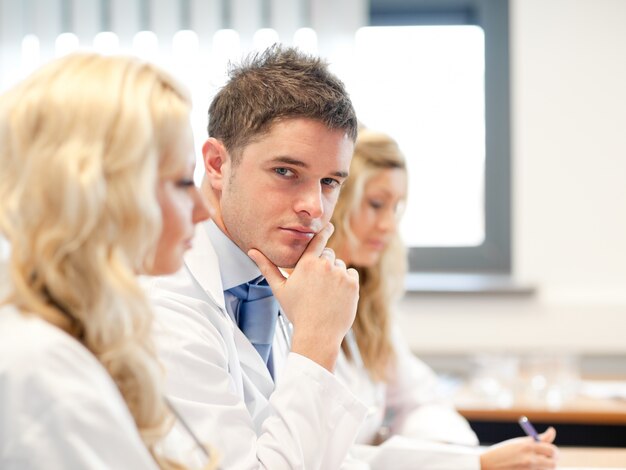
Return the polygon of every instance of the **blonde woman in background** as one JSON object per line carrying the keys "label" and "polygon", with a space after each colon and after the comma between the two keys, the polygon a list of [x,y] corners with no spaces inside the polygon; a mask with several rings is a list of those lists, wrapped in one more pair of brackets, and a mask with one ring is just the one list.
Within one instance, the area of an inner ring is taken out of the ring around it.
{"label": "blonde woman in background", "polygon": [[209,217],[193,181],[194,159],[192,134],[189,122],[190,102],[185,90],[153,66],[131,59],[78,53],[50,63],[0,97],[0,232],[11,244],[0,311],[0,469],[126,469],[183,468],[162,456],[160,442],[175,420],[162,397],[162,371],[150,338],[153,315],[135,276],[139,274],[165,274],[178,270],[194,232],[194,224]]}
{"label": "blonde woman in background", "polygon": [[478,440],[465,419],[436,395],[437,378],[432,370],[412,354],[394,322],[391,312],[393,303],[402,295],[406,270],[406,250],[397,231],[407,194],[407,176],[405,160],[395,141],[384,134],[361,128],[356,144],[349,177],[344,185],[332,218],[335,231],[329,242],[337,256],[359,272],[360,296],[356,318],[352,330],[342,345],[344,354],[337,363],[336,373],[369,407],[370,413],[358,439],[361,444],[371,444],[381,440],[381,433],[400,434],[414,439],[416,452],[407,468],[508,469],[513,468],[544,469],[556,467],[556,449],[551,443],[556,435],[553,428],[545,432],[537,444],[527,437],[510,440],[489,448],[481,454],[470,447],[465,450],[456,446],[434,444],[430,447],[429,442],[461,444],[465,446],[477,446]]}

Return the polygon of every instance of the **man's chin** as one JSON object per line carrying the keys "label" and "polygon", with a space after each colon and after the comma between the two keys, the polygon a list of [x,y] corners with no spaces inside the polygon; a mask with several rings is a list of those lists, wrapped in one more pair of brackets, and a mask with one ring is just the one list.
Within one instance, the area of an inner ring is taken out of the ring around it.
{"label": "man's chin", "polygon": [[301,256],[304,250],[297,251],[291,251],[288,253],[273,253],[270,257],[266,254],[272,263],[281,268],[289,269],[294,268]]}

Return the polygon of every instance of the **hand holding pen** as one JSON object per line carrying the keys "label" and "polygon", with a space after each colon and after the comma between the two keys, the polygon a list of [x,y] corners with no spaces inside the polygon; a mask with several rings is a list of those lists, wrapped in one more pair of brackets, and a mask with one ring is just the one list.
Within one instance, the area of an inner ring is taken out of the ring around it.
{"label": "hand holding pen", "polygon": [[532,440],[527,437],[521,437],[508,440],[490,447],[480,456],[481,470],[501,470],[514,468],[532,470],[556,469],[559,450],[552,444],[556,435],[555,429],[551,427],[539,435],[527,418],[523,417],[518,421],[525,432]]}
{"label": "hand holding pen", "polygon": [[537,442],[541,441],[540,440],[539,436],[536,430],[532,424],[528,419],[526,416],[521,416],[518,421],[518,422],[526,434],[531,437]]}

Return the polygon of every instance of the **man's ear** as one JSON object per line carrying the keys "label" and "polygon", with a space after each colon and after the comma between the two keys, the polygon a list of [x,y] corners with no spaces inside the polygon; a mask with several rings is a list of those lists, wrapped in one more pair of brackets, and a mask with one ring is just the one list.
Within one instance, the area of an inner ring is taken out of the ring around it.
{"label": "man's ear", "polygon": [[230,158],[222,142],[214,138],[209,138],[203,145],[202,150],[203,154],[203,158],[206,176],[212,188],[218,191],[222,191],[223,187],[223,182],[225,178],[225,171],[228,171],[227,168],[230,163]]}

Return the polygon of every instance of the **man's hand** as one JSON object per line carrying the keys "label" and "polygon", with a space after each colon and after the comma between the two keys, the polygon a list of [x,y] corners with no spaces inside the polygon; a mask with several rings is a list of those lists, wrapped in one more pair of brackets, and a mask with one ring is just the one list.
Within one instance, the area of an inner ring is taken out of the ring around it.
{"label": "man's hand", "polygon": [[317,234],[311,241],[288,278],[284,277],[278,268],[258,250],[254,249],[249,250],[248,254],[258,266],[271,287],[274,294],[293,326],[292,351],[307,357],[331,371],[333,370],[343,338],[353,323],[356,313],[359,287],[358,274],[354,269],[347,269],[343,261],[335,258],[333,250],[324,247],[334,229],[330,223]]}

